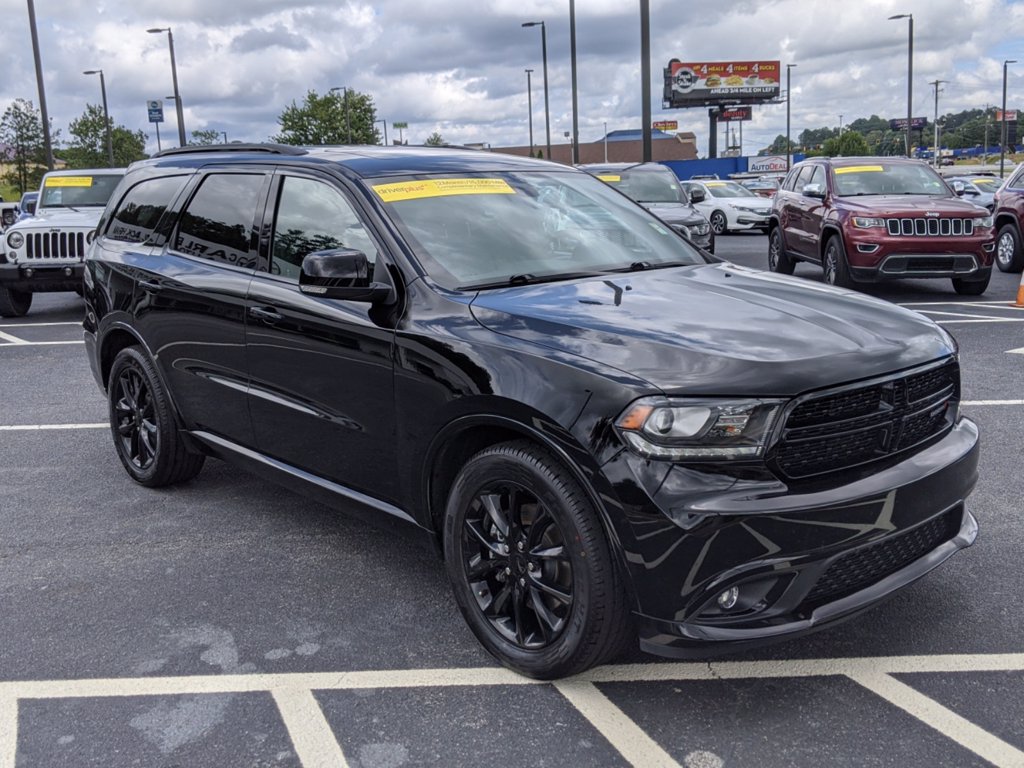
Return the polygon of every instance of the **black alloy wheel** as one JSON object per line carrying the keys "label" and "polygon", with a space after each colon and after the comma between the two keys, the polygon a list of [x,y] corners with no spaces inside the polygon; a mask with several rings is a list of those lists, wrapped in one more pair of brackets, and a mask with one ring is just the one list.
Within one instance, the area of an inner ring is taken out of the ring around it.
{"label": "black alloy wheel", "polygon": [[551,679],[577,673],[616,656],[635,635],[626,603],[626,595],[603,528],[588,497],[571,474],[547,450],[525,440],[496,445],[473,456],[458,474],[450,492],[444,523],[445,564],[460,611],[482,645],[504,665],[532,678]]}
{"label": "black alloy wheel", "polygon": [[112,365],[108,381],[108,399],[111,430],[117,454],[128,473],[137,482],[150,488],[186,481],[200,472],[206,457],[189,451],[179,432],[170,403],[151,361],[138,347],[127,347],[119,352]]}
{"label": "black alloy wheel", "polygon": [[1007,223],[1000,228],[997,237],[995,263],[1000,271],[1009,273],[1014,272],[1021,272],[1024,267],[1024,248],[1021,243],[1019,234],[1015,226],[1011,223]]}
{"label": "black alloy wheel", "polygon": [[711,216],[709,218],[709,223],[712,231],[716,236],[726,234],[728,226],[727,219],[724,213],[717,210],[712,212]]}
{"label": "black alloy wheel", "polygon": [[793,274],[795,267],[795,263],[784,249],[782,240],[780,227],[776,226],[769,231],[769,243],[768,262],[769,270],[776,273],[789,275]]}
{"label": "black alloy wheel", "polygon": [[830,285],[843,288],[853,288],[854,284],[850,274],[842,241],[838,235],[833,235],[828,241],[823,258],[824,281]]}

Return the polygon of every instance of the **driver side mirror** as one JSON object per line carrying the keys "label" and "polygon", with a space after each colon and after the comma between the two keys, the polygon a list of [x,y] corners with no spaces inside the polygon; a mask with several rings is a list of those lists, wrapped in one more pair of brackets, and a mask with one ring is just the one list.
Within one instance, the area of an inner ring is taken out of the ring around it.
{"label": "driver side mirror", "polygon": [[952,188],[955,194],[959,196],[963,196],[967,191],[966,187],[963,182],[959,181],[952,181]]}
{"label": "driver side mirror", "polygon": [[372,281],[372,268],[365,253],[347,247],[313,252],[304,257],[299,278],[299,288],[302,293],[325,298],[374,303],[385,300],[391,296],[391,285]]}
{"label": "driver side mirror", "polygon": [[706,198],[704,190],[698,187],[694,187],[689,193],[691,203],[697,203],[704,202]]}
{"label": "driver side mirror", "polygon": [[822,199],[825,197],[825,191],[820,183],[811,183],[804,185],[802,190],[802,194],[807,197]]}

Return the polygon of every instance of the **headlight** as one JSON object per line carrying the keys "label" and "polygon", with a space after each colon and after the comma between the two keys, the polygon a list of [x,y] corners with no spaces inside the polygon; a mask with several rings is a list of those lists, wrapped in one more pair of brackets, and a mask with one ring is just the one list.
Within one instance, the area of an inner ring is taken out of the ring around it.
{"label": "headlight", "polygon": [[12,248],[20,248],[24,243],[24,238],[22,234],[16,231],[9,234],[7,238],[8,246]]}
{"label": "headlight", "polygon": [[994,218],[992,215],[976,219],[975,218],[974,226],[977,228],[985,228],[990,229],[994,227]]}
{"label": "headlight", "polygon": [[858,228],[886,228],[886,220],[882,218],[868,217],[853,217],[852,220],[853,225]]}
{"label": "headlight", "polygon": [[660,397],[649,397],[634,401],[616,421],[616,426],[623,440],[632,451],[647,458],[680,461],[695,461],[745,459],[757,458],[763,454],[772,426],[784,401],[759,399],[668,399]]}
{"label": "headlight", "polygon": [[703,222],[693,225],[689,225],[688,228],[691,234],[700,236],[707,235],[710,229],[708,222]]}

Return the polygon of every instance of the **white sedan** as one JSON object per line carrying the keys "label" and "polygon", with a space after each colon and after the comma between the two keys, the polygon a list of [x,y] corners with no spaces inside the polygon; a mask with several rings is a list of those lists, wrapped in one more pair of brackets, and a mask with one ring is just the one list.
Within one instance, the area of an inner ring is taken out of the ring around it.
{"label": "white sedan", "polygon": [[689,194],[693,203],[707,218],[715,235],[720,235],[730,231],[738,231],[759,228],[767,230],[771,202],[769,198],[757,196],[736,182],[724,180],[708,180],[696,181],[690,180],[681,182]]}

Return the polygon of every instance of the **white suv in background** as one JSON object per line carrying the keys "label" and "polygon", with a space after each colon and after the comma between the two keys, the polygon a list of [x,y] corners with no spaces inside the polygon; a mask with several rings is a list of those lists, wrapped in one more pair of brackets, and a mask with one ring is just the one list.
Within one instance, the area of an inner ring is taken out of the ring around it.
{"label": "white suv in background", "polygon": [[709,221],[712,231],[716,236],[731,231],[738,231],[758,228],[767,231],[772,200],[757,195],[736,182],[727,180],[691,180],[680,182],[690,195],[691,200],[695,206]]}

